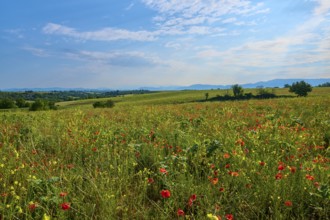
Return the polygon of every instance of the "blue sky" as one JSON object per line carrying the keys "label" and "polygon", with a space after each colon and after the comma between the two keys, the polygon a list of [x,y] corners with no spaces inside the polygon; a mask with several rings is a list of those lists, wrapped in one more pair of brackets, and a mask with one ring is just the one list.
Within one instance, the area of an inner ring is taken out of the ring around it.
{"label": "blue sky", "polygon": [[254,82],[280,78],[330,78],[330,0],[120,0],[86,0],[54,1],[34,0],[30,1],[12,0],[3,0],[0,7],[0,89],[11,88],[43,88],[47,87],[132,89],[144,86],[158,86],[204,84],[229,84]]}

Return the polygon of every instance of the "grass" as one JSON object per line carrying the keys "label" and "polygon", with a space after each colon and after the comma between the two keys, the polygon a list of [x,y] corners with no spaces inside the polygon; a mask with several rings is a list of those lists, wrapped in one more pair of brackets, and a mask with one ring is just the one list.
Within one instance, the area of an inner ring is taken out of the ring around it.
{"label": "grass", "polygon": [[[199,91],[167,92],[114,98],[116,106],[110,109],[93,109],[91,105],[95,100],[85,100],[77,102],[61,103],[62,109],[55,111],[31,112],[2,112],[0,116],[0,219],[87,219],[213,219],[217,216],[229,220],[231,216],[235,219],[330,219],[329,156],[329,147],[326,136],[330,134],[330,107],[329,90],[315,88],[308,98],[296,98],[216,102],[195,102],[206,98],[204,93],[209,92],[209,98],[227,91]],[[286,94],[285,90],[277,89],[276,94]]]}
{"label": "grass", "polygon": [[[132,106],[133,105],[156,105],[175,104],[179,104],[196,102],[205,101],[205,94],[209,92],[209,99],[213,98],[219,95],[223,96],[227,94],[229,95],[233,95],[231,90],[190,90],[188,91],[174,91],[158,92],[147,94],[128,95],[111,98],[119,106],[126,105]],[[99,99],[93,99],[73,101],[63,102],[57,103],[61,108],[82,107],[86,108],[90,108],[94,102],[99,101],[104,101],[110,98],[101,98]],[[310,97],[328,96],[330,92],[330,88],[325,87],[321,88],[315,87],[317,88],[313,88],[313,92],[309,94],[309,98]],[[274,93],[279,96],[288,96],[295,97],[295,94],[289,93],[287,88],[277,88],[275,89],[266,89],[269,91]],[[247,93],[251,93],[255,95],[258,93],[258,89],[245,89],[244,91]]]}

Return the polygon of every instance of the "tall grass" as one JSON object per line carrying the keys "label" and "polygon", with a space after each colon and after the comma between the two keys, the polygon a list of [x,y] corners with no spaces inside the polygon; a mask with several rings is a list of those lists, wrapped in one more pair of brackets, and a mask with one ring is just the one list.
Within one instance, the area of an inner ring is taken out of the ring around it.
{"label": "tall grass", "polygon": [[225,102],[152,105],[117,105],[112,109],[75,108],[55,111],[39,112],[6,112],[0,114],[0,219],[184,219],[204,219],[208,218],[237,219],[330,219],[329,158],[329,147],[325,140],[330,128],[330,100],[324,96],[319,97]]}

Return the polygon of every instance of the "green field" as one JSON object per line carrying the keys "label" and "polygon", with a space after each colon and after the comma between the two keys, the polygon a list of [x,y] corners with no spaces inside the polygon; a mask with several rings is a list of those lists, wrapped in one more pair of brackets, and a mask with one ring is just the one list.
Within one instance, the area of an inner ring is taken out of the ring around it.
{"label": "green field", "polygon": [[[303,98],[296,98],[285,89],[275,89],[276,95],[290,95],[294,97],[259,100],[205,102],[205,93],[209,93],[209,98],[232,92],[226,90],[166,92],[138,95],[129,95],[113,98],[116,107],[108,109],[93,109],[92,104],[100,99],[58,103],[60,110],[35,112],[19,111],[0,112],[0,219],[178,219],[330,219],[330,168],[329,164],[330,116],[330,88],[313,88],[313,92]],[[245,90],[253,93],[257,90]]]}
{"label": "green field", "polygon": [[[209,99],[210,99],[219,95],[223,96],[224,94],[233,95],[231,89],[226,90],[206,90],[178,91],[158,92],[149,94],[135,95],[128,95],[111,98],[113,100],[119,105],[148,105],[179,104],[196,102],[205,101],[205,94],[209,92]],[[92,99],[73,101],[62,102],[57,104],[61,107],[65,108],[70,107],[92,107],[92,104],[96,101],[102,100],[106,100],[109,98],[102,98],[98,99]],[[326,87],[317,87],[313,88],[313,92],[309,94],[309,97],[329,97],[330,92],[330,88]],[[265,89],[268,91],[273,92],[278,96],[286,96],[295,97],[295,94],[289,93],[287,88],[277,88],[275,89]],[[244,91],[247,93],[257,94],[259,89],[245,89]]]}

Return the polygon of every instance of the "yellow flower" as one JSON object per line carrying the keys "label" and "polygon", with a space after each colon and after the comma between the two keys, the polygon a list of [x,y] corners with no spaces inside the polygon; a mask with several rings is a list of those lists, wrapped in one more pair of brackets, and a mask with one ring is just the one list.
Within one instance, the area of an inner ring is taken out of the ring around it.
{"label": "yellow flower", "polygon": [[218,220],[218,217],[210,213],[206,215],[208,216],[207,217],[210,219],[214,220]]}
{"label": "yellow flower", "polygon": [[52,218],[45,213],[43,216],[42,220],[50,220]]}

